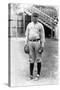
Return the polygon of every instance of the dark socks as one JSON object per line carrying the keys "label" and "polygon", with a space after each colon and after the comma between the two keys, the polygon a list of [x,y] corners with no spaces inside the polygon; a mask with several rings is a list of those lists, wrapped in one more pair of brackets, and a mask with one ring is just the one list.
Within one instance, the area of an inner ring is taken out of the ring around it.
{"label": "dark socks", "polygon": [[39,74],[40,76],[41,66],[41,62],[40,62],[38,63],[37,64],[37,74]]}
{"label": "dark socks", "polygon": [[33,75],[34,63],[30,63],[30,75]]}

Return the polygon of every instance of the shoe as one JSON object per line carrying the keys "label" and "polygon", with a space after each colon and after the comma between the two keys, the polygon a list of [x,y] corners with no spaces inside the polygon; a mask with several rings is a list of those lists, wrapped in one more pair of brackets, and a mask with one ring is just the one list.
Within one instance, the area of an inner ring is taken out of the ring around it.
{"label": "shoe", "polygon": [[38,73],[36,77],[34,80],[38,80],[40,76]]}
{"label": "shoe", "polygon": [[41,75],[37,74],[37,78],[41,77],[39,76]]}
{"label": "shoe", "polygon": [[30,74],[29,80],[32,80],[33,78],[32,74],[31,76]]}

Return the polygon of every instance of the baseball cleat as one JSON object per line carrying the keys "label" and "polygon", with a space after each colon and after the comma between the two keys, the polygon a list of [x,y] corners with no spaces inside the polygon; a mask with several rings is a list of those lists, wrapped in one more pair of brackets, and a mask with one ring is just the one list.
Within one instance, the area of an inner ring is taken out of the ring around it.
{"label": "baseball cleat", "polygon": [[40,76],[38,73],[36,77],[34,80],[38,80]]}
{"label": "baseball cleat", "polygon": [[30,74],[29,80],[32,80],[33,78],[32,74],[31,76]]}

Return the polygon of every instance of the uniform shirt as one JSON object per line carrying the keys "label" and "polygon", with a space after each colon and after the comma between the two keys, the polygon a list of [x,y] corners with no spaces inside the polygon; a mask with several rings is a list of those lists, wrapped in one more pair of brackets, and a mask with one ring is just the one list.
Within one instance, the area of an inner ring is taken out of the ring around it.
{"label": "uniform shirt", "polygon": [[33,22],[32,22],[28,24],[26,30],[25,34],[26,38],[25,44],[26,43],[30,40],[37,39],[41,38],[39,39],[41,40],[43,47],[44,45],[45,39],[44,28],[42,24],[38,22],[36,24]]}

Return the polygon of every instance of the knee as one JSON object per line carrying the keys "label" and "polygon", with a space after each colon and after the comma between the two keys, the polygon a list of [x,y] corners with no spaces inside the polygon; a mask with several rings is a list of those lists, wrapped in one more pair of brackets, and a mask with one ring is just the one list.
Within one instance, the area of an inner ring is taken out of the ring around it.
{"label": "knee", "polygon": [[41,59],[37,59],[37,63],[40,63],[42,60]]}
{"label": "knee", "polygon": [[30,63],[34,63],[34,60],[30,59],[29,60]]}

